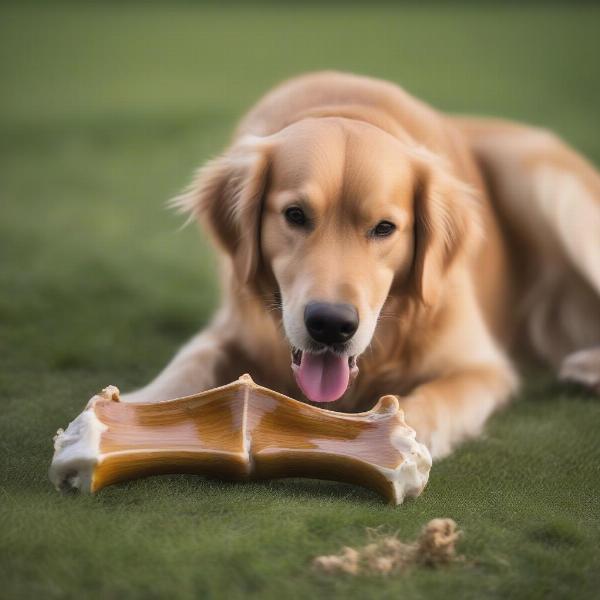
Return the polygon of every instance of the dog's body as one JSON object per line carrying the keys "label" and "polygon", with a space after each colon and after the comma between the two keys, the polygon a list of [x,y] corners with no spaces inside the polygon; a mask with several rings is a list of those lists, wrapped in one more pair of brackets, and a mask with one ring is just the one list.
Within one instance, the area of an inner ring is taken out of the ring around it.
{"label": "dog's body", "polygon": [[[125,397],[128,401],[158,401],[221,385],[248,371],[257,382],[292,396],[321,401],[342,397],[330,405],[337,410],[366,410],[383,394],[398,394],[408,422],[435,457],[445,456],[459,440],[479,433],[487,417],[513,394],[518,381],[508,356],[515,350],[529,349],[569,376],[597,386],[600,379],[600,337],[600,177],[593,167],[549,132],[494,120],[451,117],[440,114],[389,82],[325,71],[293,79],[270,92],[241,120],[231,150],[202,169],[189,191],[176,201],[178,206],[204,219],[223,252],[224,302],[209,328],[190,341],[152,384]],[[347,316],[332,338],[324,337],[322,314],[316,330],[308,312],[311,307]],[[361,371],[346,392],[357,358]],[[289,358],[290,345],[294,350],[293,370]]]}

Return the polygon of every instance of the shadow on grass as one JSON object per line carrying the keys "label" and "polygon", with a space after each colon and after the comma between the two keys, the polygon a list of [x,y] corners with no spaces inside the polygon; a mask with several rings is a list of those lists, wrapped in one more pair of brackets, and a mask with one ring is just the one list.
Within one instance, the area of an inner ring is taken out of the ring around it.
{"label": "shadow on grass", "polygon": [[387,504],[385,499],[369,489],[358,486],[326,480],[292,478],[286,479],[273,479],[260,481],[242,482],[212,479],[201,476],[183,475],[172,475],[154,476],[114,485],[99,492],[97,497],[106,502],[121,501],[122,497],[152,489],[157,494],[169,494],[187,496],[191,494],[200,494],[204,497],[250,499],[259,497],[264,498],[288,499],[323,500],[375,503],[383,506]]}

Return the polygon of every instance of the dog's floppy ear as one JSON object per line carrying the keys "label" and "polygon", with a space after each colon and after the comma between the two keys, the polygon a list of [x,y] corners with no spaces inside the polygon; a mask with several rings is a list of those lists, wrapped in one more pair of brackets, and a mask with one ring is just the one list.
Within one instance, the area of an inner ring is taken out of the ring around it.
{"label": "dog's floppy ear", "polygon": [[457,261],[470,255],[473,250],[480,242],[482,230],[479,206],[474,190],[454,177],[443,162],[433,157],[423,157],[418,161],[414,195],[414,224],[415,250],[412,279],[415,291],[419,299],[428,307],[436,304],[447,273]]}
{"label": "dog's floppy ear", "polygon": [[266,191],[270,161],[268,147],[264,138],[249,136],[239,141],[223,155],[209,162],[199,170],[190,187],[180,196],[174,199],[170,204],[176,209],[199,219],[212,234],[219,246],[231,257],[236,275],[242,284],[253,284],[260,260],[260,228],[264,198]]}

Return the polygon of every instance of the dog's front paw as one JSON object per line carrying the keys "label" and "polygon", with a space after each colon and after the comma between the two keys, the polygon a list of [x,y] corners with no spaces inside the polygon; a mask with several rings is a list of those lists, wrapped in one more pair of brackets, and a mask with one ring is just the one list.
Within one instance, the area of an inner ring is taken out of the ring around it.
{"label": "dog's front paw", "polygon": [[563,361],[560,368],[559,376],[562,381],[572,382],[577,383],[595,391],[600,394],[600,346],[579,351],[567,356]]}

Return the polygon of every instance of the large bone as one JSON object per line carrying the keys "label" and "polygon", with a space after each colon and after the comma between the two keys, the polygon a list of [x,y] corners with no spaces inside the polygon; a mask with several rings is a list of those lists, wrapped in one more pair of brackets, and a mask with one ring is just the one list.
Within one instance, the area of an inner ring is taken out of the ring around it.
{"label": "large bone", "polygon": [[75,489],[92,493],[114,483],[150,475],[165,473],[194,473],[222,478],[241,480],[286,477],[306,477],[348,482],[374,489],[396,504],[402,503],[405,497],[418,496],[426,485],[431,465],[431,457],[426,447],[415,440],[415,432],[407,426],[395,396],[384,396],[372,410],[357,414],[338,413],[310,406],[255,384],[247,374],[225,386],[187,397],[155,403],[120,403],[118,388],[111,386],[92,398],[84,411],[64,431],[60,430],[55,438],[55,450],[49,473],[50,479],[59,490]]}

